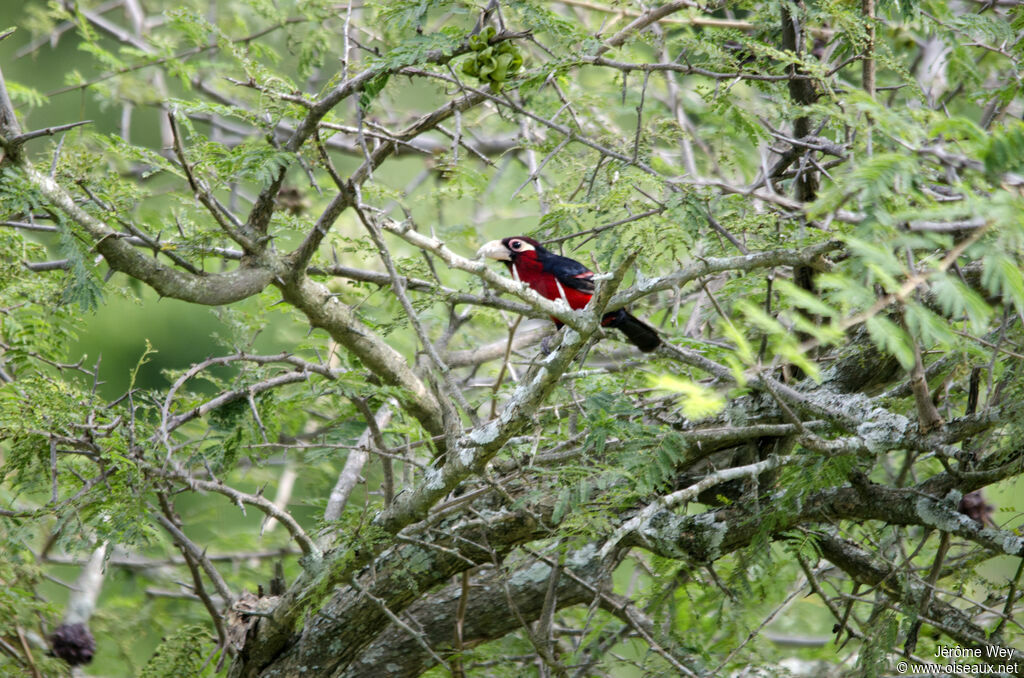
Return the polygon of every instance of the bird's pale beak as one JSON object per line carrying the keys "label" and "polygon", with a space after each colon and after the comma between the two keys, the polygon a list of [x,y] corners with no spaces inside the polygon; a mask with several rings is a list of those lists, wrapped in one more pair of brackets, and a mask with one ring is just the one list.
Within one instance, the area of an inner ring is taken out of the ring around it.
{"label": "bird's pale beak", "polygon": [[503,261],[511,261],[511,253],[501,240],[493,240],[483,245],[477,252],[477,258],[486,257]]}

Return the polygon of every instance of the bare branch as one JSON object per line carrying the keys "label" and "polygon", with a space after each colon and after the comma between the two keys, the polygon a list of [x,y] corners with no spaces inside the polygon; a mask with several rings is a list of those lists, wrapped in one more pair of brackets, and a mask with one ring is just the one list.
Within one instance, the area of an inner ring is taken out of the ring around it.
{"label": "bare branch", "polygon": [[[224,495],[240,506],[246,504],[254,506],[279,522],[286,528],[302,550],[304,555],[311,556],[315,561],[321,557],[321,551],[289,513],[280,509],[272,502],[260,495],[254,495],[242,492],[220,482],[207,481],[195,478],[186,472],[170,469],[164,469],[146,465],[146,472],[157,477],[178,480],[194,491],[212,492]],[[232,596],[225,596],[225,599],[230,600]]]}

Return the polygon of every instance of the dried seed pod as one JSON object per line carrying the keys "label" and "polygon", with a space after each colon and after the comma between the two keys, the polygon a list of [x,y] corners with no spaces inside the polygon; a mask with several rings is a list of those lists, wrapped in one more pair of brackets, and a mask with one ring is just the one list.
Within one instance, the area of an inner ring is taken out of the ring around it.
{"label": "dried seed pod", "polygon": [[62,624],[49,636],[53,655],[73,666],[86,664],[92,661],[96,647],[94,637],[84,624],[77,623],[73,624]]}

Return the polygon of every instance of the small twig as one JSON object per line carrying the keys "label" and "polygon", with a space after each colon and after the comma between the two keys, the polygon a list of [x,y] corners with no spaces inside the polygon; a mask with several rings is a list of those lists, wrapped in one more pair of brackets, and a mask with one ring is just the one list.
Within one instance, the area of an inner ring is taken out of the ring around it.
{"label": "small twig", "polygon": [[461,573],[461,590],[458,607],[456,613],[454,641],[455,655],[452,659],[452,678],[464,678],[465,674],[461,654],[464,649],[464,641],[463,637],[466,615],[468,607],[470,587],[470,573],[468,569]]}
{"label": "small twig", "polygon": [[173,141],[173,149],[176,156],[196,199],[202,204],[217,223],[223,232],[242,247],[247,252],[255,252],[258,248],[257,241],[244,232],[245,225],[240,221],[214,197],[208,188],[194,175],[193,170],[187,159],[174,113],[169,111],[167,116]]}
{"label": "small twig", "polygon": [[44,136],[51,136],[63,131],[92,123],[92,120],[78,121],[80,122],[71,123],[45,128],[35,130],[21,134],[7,141],[7,146],[9,150],[21,146],[26,142],[33,139]]}
{"label": "small twig", "polygon": [[198,563],[217,590],[219,595],[226,601],[230,602],[235,599],[225,581],[200,548],[186,536],[176,524],[162,512],[156,515],[158,521],[171,535],[183,551],[183,555],[190,557]]}
{"label": "small twig", "polygon": [[24,653],[25,661],[32,672],[33,678],[43,678],[43,676],[35,662],[28,640],[24,631],[20,625],[16,626],[16,631]]}
{"label": "small twig", "polygon": [[1007,621],[1013,619],[1013,612],[1016,602],[1018,586],[1024,573],[1024,558],[1021,558],[1016,572],[1011,582],[1000,620],[990,635],[992,638],[998,636],[1001,632]]}
{"label": "small twig", "polygon": [[[298,474],[292,461],[288,460],[279,480],[277,489],[273,503],[280,511],[284,512],[291,498],[295,482],[298,478]],[[260,537],[270,532],[279,524],[275,517],[267,515],[264,519],[260,532]]]}
{"label": "small twig", "polygon": [[226,645],[227,635],[224,625],[224,617],[221,610],[207,592],[199,569],[204,570],[219,593],[224,606],[230,605],[234,598],[219,573],[205,556],[205,551],[201,551],[179,528],[175,523],[178,522],[173,509],[165,494],[160,493],[158,497],[160,504],[160,512],[156,514],[157,520],[172,536],[182,554],[193,579],[193,590],[200,599],[213,621],[218,634],[219,643],[222,647]]}
{"label": "small twig", "polygon": [[349,581],[354,590],[363,595],[376,604],[380,609],[391,621],[394,624],[410,635],[433,659],[437,664],[443,667],[450,673],[452,672],[451,666],[432,649],[425,639],[424,634],[413,629],[394,612],[389,608],[384,600],[375,596],[359,584],[354,577]]}
{"label": "small twig", "polygon": [[[380,429],[377,424],[376,415],[370,410],[367,400],[363,398],[354,397],[350,399],[363,416],[376,451],[383,451],[388,448]],[[382,465],[383,477],[382,487],[385,507],[391,506],[395,493],[392,463],[391,457],[380,455]]]}
{"label": "small twig", "polygon": [[[721,661],[717,667],[710,672],[710,675],[721,675],[722,669],[748,644],[769,624],[777,618],[792,602],[796,597],[802,593],[807,582],[798,582],[787,597],[767,615],[757,627],[749,632],[746,638],[738,645]],[[823,568],[819,568],[818,573],[820,573]]]}
{"label": "small twig", "polygon": [[644,79],[639,102],[636,108],[637,115],[636,130],[634,140],[634,145],[632,159],[633,163],[637,163],[639,156],[639,149],[643,129],[642,124],[643,109],[650,76],[650,71],[644,72]]}
{"label": "small twig", "polygon": [[921,617],[927,614],[931,603],[942,566],[950,544],[950,533],[942,531],[938,547],[926,584],[921,600],[918,617],[908,630],[903,652],[910,654],[914,652],[918,639],[918,634],[922,623]]}
{"label": "small twig", "polygon": [[493,385],[492,390],[490,417],[492,419],[497,415],[497,394],[504,379],[504,376],[507,370],[511,369],[509,362],[514,342],[516,331],[523,317],[518,315],[515,320],[509,328],[507,341],[501,367]]}
{"label": "small twig", "polygon": [[246,504],[256,507],[279,522],[285,527],[302,550],[304,555],[319,559],[322,554],[316,544],[289,513],[280,509],[263,496],[244,493],[219,481],[209,481],[198,479],[183,471],[160,468],[145,463],[145,471],[154,476],[182,481],[192,490],[214,492],[229,497],[240,507]]}
{"label": "small twig", "polygon": [[563,148],[572,140],[570,137],[565,137],[553,150],[548,153],[539,165],[532,169],[530,174],[524,182],[511,194],[510,198],[514,198],[530,183],[539,180],[540,173],[549,161]]}
{"label": "small twig", "polygon": [[51,496],[51,503],[56,504],[58,501],[58,479],[57,456],[57,442],[55,438],[51,436],[49,441],[50,453],[50,460],[52,481]]}

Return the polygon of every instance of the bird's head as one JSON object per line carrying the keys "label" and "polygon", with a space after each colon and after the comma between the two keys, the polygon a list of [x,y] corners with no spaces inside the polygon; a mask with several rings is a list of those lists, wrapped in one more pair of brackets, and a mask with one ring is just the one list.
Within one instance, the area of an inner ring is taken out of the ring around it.
{"label": "bird's head", "polygon": [[485,256],[494,259],[511,263],[515,261],[521,255],[531,256],[530,252],[534,256],[543,249],[539,242],[526,236],[512,236],[497,240],[491,241],[482,246],[477,253],[477,257]]}

